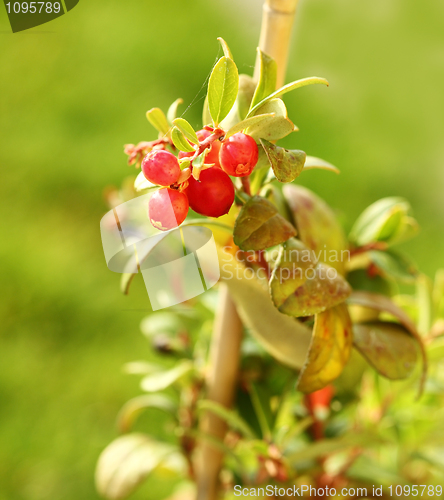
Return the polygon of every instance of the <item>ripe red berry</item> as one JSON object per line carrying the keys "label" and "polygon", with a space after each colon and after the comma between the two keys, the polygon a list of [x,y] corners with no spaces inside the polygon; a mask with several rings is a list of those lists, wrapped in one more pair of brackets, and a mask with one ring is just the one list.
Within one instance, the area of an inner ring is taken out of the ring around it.
{"label": "ripe red berry", "polygon": [[181,171],[177,158],[170,152],[163,150],[153,150],[145,156],[142,162],[142,170],[146,179],[154,184],[162,186],[169,186],[177,182]]}
{"label": "ripe red berry", "polygon": [[194,177],[190,177],[188,186],[185,191],[188,197],[191,208],[196,212],[200,214],[212,217],[219,217],[227,213],[232,205],[234,200],[234,187],[232,182],[228,175],[219,168],[215,167],[201,171],[199,181],[195,181]]}
{"label": "ripe red berry", "polygon": [[150,199],[148,207],[149,218],[153,226],[163,231],[172,229],[180,225],[186,218],[188,212],[189,206],[187,195],[183,192],[168,188],[162,188],[155,192]]}
{"label": "ripe red berry", "polygon": [[258,161],[258,146],[252,137],[242,133],[236,133],[223,142],[219,154],[219,159],[221,167],[227,174],[237,177],[242,177],[251,174]]}
{"label": "ripe red berry", "polygon": [[[214,166],[220,167],[219,158],[219,152],[222,144],[218,139],[212,143],[212,145],[209,149],[205,158],[205,164],[214,164]],[[207,130],[203,129],[196,132],[196,134],[200,142],[201,142],[213,133]],[[189,157],[193,156],[194,152],[184,152],[180,151],[178,157],[181,158]]]}

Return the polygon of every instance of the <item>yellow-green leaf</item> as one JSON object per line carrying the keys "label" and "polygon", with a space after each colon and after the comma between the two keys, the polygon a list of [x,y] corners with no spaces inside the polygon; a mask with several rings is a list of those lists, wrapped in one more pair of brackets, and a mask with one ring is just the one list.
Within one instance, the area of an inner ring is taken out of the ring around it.
{"label": "yellow-green leaf", "polygon": [[218,126],[227,115],[235,103],[238,91],[239,83],[239,79],[237,67],[231,58],[224,56],[216,63],[210,76],[208,87],[208,101],[209,109],[214,125]]}
{"label": "yellow-green leaf", "polygon": [[235,244],[244,250],[260,250],[274,246],[284,242],[296,235],[296,230],[288,221],[279,214],[275,206],[267,200],[259,196],[254,196],[243,206],[236,221],[233,234]]}
{"label": "yellow-green leaf", "polygon": [[256,64],[259,64],[259,80],[252,100],[251,107],[253,107],[269,95],[275,91],[277,75],[277,65],[274,59],[263,52],[258,47],[258,59]]}
{"label": "yellow-green leaf", "polygon": [[274,118],[263,123],[258,123],[249,127],[249,128],[244,132],[252,137],[258,142],[260,138],[270,141],[275,141],[283,138],[298,129],[287,116],[287,110],[284,102],[280,99],[273,99],[268,101],[257,110],[257,114],[267,114],[271,113],[276,114]]}
{"label": "yellow-green leaf", "polygon": [[263,104],[272,99],[280,97],[285,94],[295,89],[314,84],[323,84],[327,86],[329,85],[327,80],[323,78],[315,77],[309,77],[303,79],[292,82],[282,87],[269,95],[263,99],[257,104],[249,110],[248,116],[254,115]]}
{"label": "yellow-green leaf", "polygon": [[315,264],[312,260],[310,250],[299,240],[295,238],[291,238],[281,246],[279,253],[270,281],[270,291],[273,302],[278,307],[284,304],[288,297],[292,295],[307,279],[307,270],[315,268]]}
{"label": "yellow-green leaf", "polygon": [[319,313],[339,304],[348,298],[351,293],[351,288],[345,279],[333,268],[319,262],[314,269],[308,269],[304,272],[307,278],[303,285],[290,294],[283,302],[275,304],[282,313],[297,317],[301,317],[308,316]]}
{"label": "yellow-green leaf", "polygon": [[407,378],[413,372],[417,359],[417,343],[404,327],[395,323],[375,321],[367,323],[359,324],[354,324],[354,345],[367,360],[379,373],[387,378],[395,380]]}
{"label": "yellow-green leaf", "polygon": [[146,114],[147,118],[152,125],[163,135],[168,135],[170,128],[167,118],[163,112],[160,108],[153,108],[148,110]]}
{"label": "yellow-green leaf", "polygon": [[418,270],[411,260],[405,256],[395,251],[391,250],[381,251],[377,250],[373,250],[368,252],[371,261],[387,276],[400,281],[408,283],[414,283],[418,277]]}
{"label": "yellow-green leaf", "polygon": [[183,103],[183,99],[182,98],[178,98],[177,100],[172,103],[167,112],[167,117],[168,121],[172,124],[173,120],[177,117],[177,114],[178,106]]}
{"label": "yellow-green leaf", "polygon": [[171,138],[176,148],[181,151],[188,152],[194,152],[195,150],[188,141],[185,137],[184,135],[179,128],[175,127],[172,130]]}
{"label": "yellow-green leaf", "polygon": [[312,156],[307,156],[306,159],[304,166],[304,170],[319,169],[327,170],[335,173],[338,174],[340,173],[339,169],[330,163],[326,161],[316,157]]}
{"label": "yellow-green leaf", "polygon": [[314,251],[317,260],[335,268],[340,274],[344,274],[345,263],[348,261],[350,256],[343,230],[331,208],[320,198],[311,191],[301,186],[292,184],[284,185],[283,192],[292,212],[295,223],[298,230],[299,238],[309,248]]}
{"label": "yellow-green leaf", "polygon": [[223,50],[225,56],[233,60],[233,57],[228,45],[224,39],[220,37],[217,38],[217,39],[220,43]]}
{"label": "yellow-green leaf", "polygon": [[175,126],[179,129],[188,140],[194,144],[199,144],[199,142],[198,138],[194,129],[188,121],[182,118],[176,118],[173,122]]}
{"label": "yellow-green leaf", "polygon": [[342,304],[316,315],[312,340],[307,357],[305,365],[300,374],[297,384],[297,389],[305,393],[310,393],[323,388],[337,378],[341,373],[349,358],[352,345],[352,325],[346,304]]}
{"label": "yellow-green leaf", "polygon": [[289,150],[275,145],[264,139],[259,139],[262,145],[268,158],[274,173],[274,174],[278,181],[283,182],[291,182],[300,175],[304,166],[306,155],[305,151],[297,150]]}
{"label": "yellow-green leaf", "polygon": [[254,116],[239,122],[230,128],[225,135],[225,139],[226,139],[235,134],[249,127],[260,123],[263,124],[269,121],[275,117],[275,113],[269,113],[267,114],[262,114]]}

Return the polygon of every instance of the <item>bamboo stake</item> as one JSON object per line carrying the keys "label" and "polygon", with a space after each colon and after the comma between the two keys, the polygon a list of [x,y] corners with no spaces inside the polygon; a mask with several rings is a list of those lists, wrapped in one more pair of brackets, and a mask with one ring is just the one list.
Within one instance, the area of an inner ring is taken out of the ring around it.
{"label": "bamboo stake", "polygon": [[[259,46],[262,51],[276,60],[277,64],[277,87],[281,87],[284,84],[288,58],[289,46],[298,0],[266,0],[263,6],[263,11],[262,24],[260,36]],[[259,77],[259,65],[256,64],[254,77],[257,81]]]}
{"label": "bamboo stake", "polygon": [[[221,282],[219,304],[216,316],[210,355],[210,370],[207,381],[208,389],[207,398],[229,408],[232,404],[237,378],[239,362],[239,357],[243,326],[228,291],[227,285]],[[219,480],[219,473],[223,455],[221,451],[207,442],[202,442],[197,467],[198,500],[214,500],[218,498]],[[224,439],[226,431],[225,422],[208,411],[202,422],[201,429],[204,434],[220,440]]]}

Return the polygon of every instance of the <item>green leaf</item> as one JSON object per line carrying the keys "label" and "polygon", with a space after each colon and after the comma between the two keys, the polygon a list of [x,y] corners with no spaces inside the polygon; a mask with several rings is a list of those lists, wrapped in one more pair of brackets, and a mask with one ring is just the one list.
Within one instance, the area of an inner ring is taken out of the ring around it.
{"label": "green leaf", "polygon": [[346,304],[342,304],[324,311],[316,316],[313,331],[313,335],[306,362],[300,374],[297,384],[297,389],[305,393],[310,393],[321,389],[330,383],[340,375],[349,358],[353,341],[352,334],[352,325]]}
{"label": "green leaf", "polygon": [[[351,288],[345,279],[333,268],[319,262],[314,269],[306,271],[306,280],[303,285],[287,296],[283,302],[274,302],[277,308],[283,313],[296,317],[304,317],[319,313],[339,304],[348,298],[351,292]],[[282,293],[279,298],[282,301]],[[300,271],[296,271],[296,275]]]}
{"label": "green leaf", "polygon": [[314,84],[323,84],[327,86],[330,85],[326,79],[317,77],[310,77],[306,78],[292,82],[282,87],[269,95],[260,101],[259,103],[252,107],[247,116],[253,116],[260,108],[263,105],[270,100],[276,98],[280,97],[285,94],[295,89]]}
{"label": "green leaf", "polygon": [[152,125],[164,136],[169,135],[170,127],[168,121],[163,111],[159,108],[153,108],[146,112],[147,118]]}
{"label": "green leaf", "polygon": [[245,119],[248,113],[250,106],[256,87],[256,83],[251,76],[243,74],[239,74],[239,89],[237,99],[237,108],[239,119],[238,121]]}
{"label": "green leaf", "polygon": [[194,129],[188,121],[182,118],[176,118],[173,122],[174,124],[183,134],[190,142],[197,145],[199,142],[198,138]]}
{"label": "green leaf", "polygon": [[357,246],[362,246],[372,242],[383,241],[389,243],[393,243],[403,237],[406,231],[412,232],[412,219],[407,216],[410,209],[410,205],[405,199],[398,197],[388,197],[377,201],[371,205],[359,216],[350,233],[350,240],[354,242]]}
{"label": "green leaf", "polygon": [[181,151],[188,152],[194,152],[195,150],[187,140],[181,131],[176,127],[175,126],[172,130],[172,140],[176,148]]}
{"label": "green leaf", "polygon": [[386,275],[400,281],[408,283],[414,283],[418,277],[418,272],[415,266],[409,258],[392,250],[381,251],[377,250],[372,250],[368,252],[370,260]]}
{"label": "green leaf", "polygon": [[155,441],[143,434],[135,433],[117,438],[103,451],[99,458],[96,470],[95,479],[98,492],[108,500],[120,500],[127,497],[158,467],[169,460],[177,452],[176,448],[168,444]]}
{"label": "green leaf", "polygon": [[284,195],[290,207],[299,236],[299,239],[310,249],[314,251],[317,260],[335,268],[339,273],[343,275],[345,271],[345,263],[349,260],[350,256],[343,230],[336,217],[332,209],[320,198],[311,191],[301,186],[292,184],[288,184],[283,187]]}
{"label": "green leaf", "polygon": [[208,87],[208,101],[209,109],[214,125],[218,126],[221,121],[225,118],[235,103],[238,91],[239,81],[238,71],[234,62],[229,57],[222,57],[216,64],[210,76]]}
{"label": "green leaf", "polygon": [[298,288],[304,284],[307,279],[307,270],[315,268],[315,264],[312,260],[310,250],[299,240],[295,238],[291,238],[281,247],[279,253],[270,281],[270,292],[274,304],[278,307],[284,303]]}
{"label": "green leaf", "polygon": [[142,389],[147,392],[155,392],[164,390],[169,387],[194,370],[193,362],[187,360],[183,360],[173,368],[169,370],[152,374],[149,375],[142,379],[141,384]]}
{"label": "green leaf", "polygon": [[267,200],[259,196],[254,196],[243,206],[236,221],[233,233],[234,243],[244,250],[260,250],[274,246],[284,242],[296,235],[296,230],[290,223],[279,214],[275,206]]}
{"label": "green leaf", "polygon": [[293,123],[287,116],[287,110],[284,103],[281,99],[273,99],[266,103],[259,109],[257,114],[268,114],[272,113],[276,116],[266,122],[256,124],[246,129],[245,133],[251,136],[258,142],[260,138],[270,141],[275,141],[283,138],[295,131],[298,130]]}
{"label": "green leaf", "polygon": [[204,104],[202,114],[202,122],[204,126],[212,124],[212,120],[209,108],[208,99],[208,95],[206,95],[204,102]]}
{"label": "green leaf", "polygon": [[261,101],[275,91],[276,87],[277,73],[277,65],[275,60],[263,52],[258,47],[258,61],[260,66],[259,79],[251,104],[251,108],[252,108]]}
{"label": "green leaf", "polygon": [[259,139],[266,153],[274,173],[278,181],[283,182],[291,182],[300,175],[304,166],[306,156],[305,152],[298,150],[289,150],[275,145],[264,139]]}
{"label": "green leaf", "polygon": [[417,326],[421,335],[428,335],[431,329],[435,314],[435,309],[433,301],[433,284],[430,278],[424,274],[420,274],[416,281],[416,300],[418,308],[418,313]]}
{"label": "green leaf", "polygon": [[271,442],[272,438],[271,428],[273,419],[271,411],[269,398],[265,395],[258,384],[251,383],[250,390],[250,395],[251,399],[261,430],[263,439],[268,442]]}
{"label": "green leaf", "polygon": [[427,374],[428,365],[426,352],[423,341],[417,330],[416,326],[407,314],[388,298],[382,295],[365,292],[354,291],[351,295],[348,300],[349,303],[372,309],[389,314],[397,319],[418,343],[420,348],[423,362],[423,368],[418,397],[422,394]]}
{"label": "green leaf", "polygon": [[226,42],[223,38],[219,37],[217,39],[220,43],[222,47],[225,57],[229,58],[233,61],[233,57],[231,52]]}
{"label": "green leaf", "polygon": [[239,416],[237,412],[226,408],[220,404],[214,401],[208,400],[200,400],[197,406],[200,411],[209,411],[217,416],[223,420],[227,423],[229,427],[242,433],[246,438],[250,439],[254,439],[257,437],[246,421]]}
{"label": "green leaf", "polygon": [[382,375],[387,378],[394,380],[407,378],[413,372],[417,359],[417,343],[413,337],[400,325],[393,323],[376,321],[367,323],[359,324],[354,324],[354,345],[373,367]]}
{"label": "green leaf", "polygon": [[326,161],[316,157],[311,156],[307,156],[305,162],[304,166],[304,170],[318,169],[322,169],[330,171],[335,173],[338,174],[340,173],[339,169],[330,163]]}
{"label": "green leaf", "polygon": [[158,394],[152,394],[148,395],[144,395],[136,397],[130,400],[123,406],[118,415],[117,420],[117,424],[118,428],[121,433],[126,433],[130,431],[140,414],[145,410],[151,408],[158,409],[175,416],[178,408],[176,403],[170,398],[164,395]]}
{"label": "green leaf", "polygon": [[181,98],[177,98],[172,104],[169,108],[167,112],[167,116],[168,122],[172,124],[174,119],[178,116],[177,115],[178,106],[183,103],[183,99]]}
{"label": "green leaf", "polygon": [[227,139],[231,136],[241,131],[242,131],[248,127],[261,123],[263,124],[269,121],[276,116],[274,113],[269,113],[267,114],[263,114],[255,116],[239,122],[229,129],[225,135],[225,139]]}

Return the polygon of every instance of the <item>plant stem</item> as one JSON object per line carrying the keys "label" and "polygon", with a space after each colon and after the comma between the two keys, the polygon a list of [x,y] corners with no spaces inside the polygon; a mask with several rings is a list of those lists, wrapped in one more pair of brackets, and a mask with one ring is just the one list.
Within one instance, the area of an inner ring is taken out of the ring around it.
{"label": "plant stem", "polygon": [[[233,302],[229,294],[226,284],[220,283],[220,291],[219,306],[217,310],[210,354],[210,362],[207,383],[208,388],[207,399],[217,402],[226,407],[230,407],[233,400],[238,371],[240,347],[243,327]],[[201,445],[197,459],[197,485],[198,491],[197,500],[216,500],[218,496],[219,484],[219,473],[223,455],[221,451],[206,441],[201,443]],[[201,430],[205,434],[218,440],[223,440],[226,432],[226,426],[225,422],[208,411],[202,420]]]}
{"label": "plant stem", "polygon": [[[279,88],[284,84],[287,65],[290,39],[298,0],[266,0],[263,6],[263,11],[262,24],[260,36],[259,47],[262,51],[276,60],[277,64],[277,87]],[[256,63],[254,78],[259,80],[259,64]]]}

